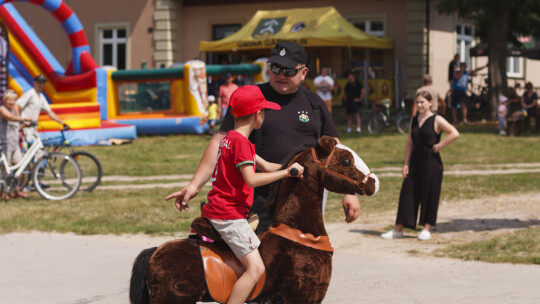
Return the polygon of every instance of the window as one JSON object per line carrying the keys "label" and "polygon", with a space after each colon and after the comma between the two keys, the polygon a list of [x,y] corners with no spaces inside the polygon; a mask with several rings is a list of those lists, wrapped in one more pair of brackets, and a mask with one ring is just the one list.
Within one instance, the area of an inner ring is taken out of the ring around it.
{"label": "window", "polygon": [[366,20],[358,21],[352,20],[351,23],[361,30],[370,35],[380,37],[384,37],[385,32],[384,31],[384,21],[382,20]]}
{"label": "window", "polygon": [[170,89],[171,83],[168,81],[135,81],[131,82],[128,81],[124,82],[118,82],[118,94],[119,98],[120,114],[134,113],[147,113],[152,112],[167,111],[171,109],[170,96]]}
{"label": "window", "polygon": [[461,61],[466,61],[468,69],[474,69],[473,65],[472,60],[469,54],[469,49],[474,46],[474,30],[475,30],[474,26],[466,24],[459,24],[459,22],[456,26],[457,42],[457,53],[460,54]]}
{"label": "window", "polygon": [[98,29],[99,43],[98,41],[99,62],[101,66],[113,66],[120,70],[126,69],[127,59],[127,48],[128,36],[126,26],[105,26]]}
{"label": "window", "polygon": [[386,35],[387,22],[387,18],[386,14],[369,14],[367,15],[364,14],[360,15],[350,15],[346,16],[347,20],[356,27],[368,34],[379,37],[385,37]]}
{"label": "window", "polygon": [[[212,40],[219,40],[227,37],[235,33],[242,28],[242,24],[221,24],[217,25],[212,25]],[[240,63],[241,60],[240,55],[233,55],[214,53],[207,53],[207,61],[206,59],[207,64],[233,64]]]}
{"label": "window", "polygon": [[507,60],[507,75],[508,77],[519,78],[523,77],[523,58],[521,57],[508,57]]}

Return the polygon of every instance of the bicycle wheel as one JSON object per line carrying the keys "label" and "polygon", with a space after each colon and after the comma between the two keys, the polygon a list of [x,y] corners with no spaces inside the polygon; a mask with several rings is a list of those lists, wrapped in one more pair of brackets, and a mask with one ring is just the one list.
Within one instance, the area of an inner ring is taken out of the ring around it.
{"label": "bicycle wheel", "polygon": [[384,127],[385,123],[385,117],[383,113],[378,112],[369,120],[368,125],[368,131],[372,134],[377,134],[381,133]]}
{"label": "bicycle wheel", "polygon": [[37,191],[43,198],[51,200],[60,200],[72,197],[78,190],[81,184],[81,171],[79,166],[75,160],[71,157],[60,153],[50,153],[43,157],[35,163],[32,175],[34,185]]}
{"label": "bicycle wheel", "polygon": [[95,156],[88,152],[84,151],[76,151],[69,156],[76,160],[81,170],[82,177],[82,181],[81,185],[80,190],[90,192],[94,190],[99,184],[101,180],[102,176],[102,169],[101,165],[99,161]]}
{"label": "bicycle wheel", "polygon": [[410,118],[408,115],[404,114],[399,116],[396,118],[396,126],[398,131],[403,134],[407,134],[409,132],[410,124]]}

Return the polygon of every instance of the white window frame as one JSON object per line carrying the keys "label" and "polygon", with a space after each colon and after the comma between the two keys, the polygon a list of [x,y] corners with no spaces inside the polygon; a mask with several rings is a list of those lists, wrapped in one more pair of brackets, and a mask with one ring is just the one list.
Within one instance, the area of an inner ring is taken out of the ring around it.
{"label": "white window frame", "polygon": [[[466,60],[468,69],[474,69],[474,63],[472,59],[469,54],[469,49],[475,46],[475,40],[474,36],[475,32],[475,28],[474,25],[466,23],[458,22],[456,25],[456,36],[457,50],[458,48],[461,60],[462,61]],[[471,35],[465,34],[465,27],[471,27]],[[471,43],[469,48],[465,48],[467,41]],[[461,32],[457,32],[457,28],[458,24],[461,28]],[[469,59],[468,61],[465,59]]]}
{"label": "white window frame", "polygon": [[[117,23],[99,23],[95,25],[95,31],[94,29],[95,37],[95,54],[98,62],[100,66],[104,66],[103,62],[104,58],[102,53],[103,45],[107,43],[113,44],[113,66],[118,67],[117,44],[121,43],[125,44],[126,51],[125,58],[125,69],[130,69],[130,48],[130,26],[129,22],[121,22]],[[113,38],[102,38],[102,32],[105,30],[113,30]],[[126,30],[126,38],[120,38],[116,37],[117,30]]]}
{"label": "white window frame", "polygon": [[[387,27],[388,23],[387,22],[387,14],[370,14],[368,15],[348,15],[346,18],[351,24],[365,22],[365,30],[364,32],[370,35],[383,38],[386,37]],[[378,31],[371,30],[371,26],[373,22],[382,22],[383,26],[383,31],[377,30]]]}
{"label": "white window frame", "polygon": [[523,78],[523,68],[524,64],[523,61],[523,57],[507,57],[507,77],[516,78]]}

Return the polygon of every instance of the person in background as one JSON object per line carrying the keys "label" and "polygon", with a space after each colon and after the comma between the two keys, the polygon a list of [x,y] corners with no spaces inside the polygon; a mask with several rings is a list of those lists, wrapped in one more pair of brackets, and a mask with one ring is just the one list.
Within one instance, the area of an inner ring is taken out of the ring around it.
{"label": "person in background", "polygon": [[[24,123],[24,126],[29,126],[32,119],[28,117],[24,118],[20,116],[16,103],[18,96],[14,90],[5,90],[3,98],[3,106],[0,106],[0,137],[1,149],[6,155],[8,163],[12,165],[19,163],[22,159],[22,155],[19,143],[19,135],[20,123]],[[7,194],[2,192],[2,199],[9,199],[13,197],[27,197],[28,195],[22,192],[17,188],[12,191],[14,192]]]}
{"label": "person in background", "polygon": [[233,92],[237,89],[238,89],[238,85],[234,83],[233,82],[232,76],[229,72],[225,76],[225,83],[221,85],[219,89],[218,100],[218,110],[220,114],[220,120],[223,121],[229,106],[229,99]]}
{"label": "person in background", "polygon": [[[444,105],[444,101],[440,96],[438,90],[432,85],[433,83],[431,75],[426,74],[423,78],[423,86],[417,89],[416,94],[417,96],[420,92],[425,91],[429,92],[433,99],[432,107],[431,110],[434,114],[438,114],[438,106],[441,101]],[[413,103],[412,116],[416,116],[417,112],[416,103]]]}
{"label": "person in background", "polygon": [[[34,121],[38,120],[40,112],[45,111],[50,118],[64,127],[68,127],[51,109],[43,93],[44,87],[47,80],[43,75],[39,75],[34,78],[33,84],[33,88],[24,93],[15,103],[21,108],[21,116],[25,117],[29,117]],[[38,134],[37,130],[37,126],[33,127],[23,129],[23,133],[27,141],[31,141],[37,138]]]}
{"label": "person in background", "polygon": [[209,129],[209,135],[212,136],[214,135],[214,129],[215,127],[218,114],[218,107],[216,103],[215,102],[215,98],[213,95],[209,95],[207,100],[209,104],[206,108],[207,112],[207,122]]}
{"label": "person in background", "polygon": [[362,83],[357,80],[353,71],[348,71],[347,74],[348,81],[345,87],[344,94],[345,108],[347,116],[347,133],[350,133],[352,129],[352,120],[354,116],[356,123],[356,132],[359,133],[361,132],[361,120],[359,112],[361,102],[364,97],[365,92],[363,88]]}
{"label": "person in background", "polygon": [[454,72],[454,79],[452,85],[451,103],[453,119],[453,123],[457,125],[457,110],[458,105],[461,107],[463,119],[463,124],[468,124],[467,115],[468,97],[466,91],[468,86],[469,74],[467,70],[466,62],[461,62],[459,70]]}
{"label": "person in background", "polygon": [[[431,110],[433,99],[429,92],[423,91],[416,96],[415,101],[419,114],[412,119],[405,151],[404,164],[402,172],[404,178],[401,190],[395,227],[380,236],[385,239],[395,239],[403,237],[402,229],[406,227],[415,229],[418,216],[419,205],[421,208],[419,223],[423,228],[417,238],[423,241],[431,239],[431,230],[436,224],[443,174],[443,165],[439,152],[444,148],[452,144],[459,136],[458,131],[441,116],[434,114]],[[442,141],[441,132],[448,134]]]}
{"label": "person in background", "polygon": [[500,94],[499,99],[498,113],[499,127],[499,134],[502,135],[506,135],[506,133],[505,129],[507,125],[506,119],[507,115],[507,110],[508,98]]}
{"label": "person in background", "polygon": [[317,93],[321,98],[327,106],[330,113],[332,112],[332,91],[334,87],[334,80],[328,74],[328,68],[324,66],[321,70],[321,75],[317,76],[314,80],[314,85],[317,90]]}
{"label": "person in background", "polygon": [[454,78],[454,73],[458,70],[458,66],[460,61],[460,54],[458,53],[456,53],[453,58],[452,61],[450,61],[448,68],[448,80],[450,88],[451,91],[452,87],[452,86]]}
{"label": "person in background", "polygon": [[540,130],[539,118],[536,116],[538,100],[538,94],[534,91],[533,86],[531,82],[527,82],[525,86],[525,91],[521,99],[521,107],[525,110],[527,114],[524,118],[524,130],[531,130],[531,117],[535,118],[536,128],[535,126],[536,132]]}

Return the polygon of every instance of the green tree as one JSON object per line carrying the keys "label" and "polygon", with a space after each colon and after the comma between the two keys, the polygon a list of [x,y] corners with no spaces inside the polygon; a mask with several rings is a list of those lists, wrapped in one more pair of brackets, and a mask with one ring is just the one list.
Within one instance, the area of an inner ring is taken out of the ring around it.
{"label": "green tree", "polygon": [[501,93],[507,95],[508,91],[506,63],[508,42],[520,46],[517,37],[531,35],[535,37],[540,37],[540,0],[443,0],[438,4],[439,14],[457,14],[459,17],[473,21],[476,25],[476,34],[482,42],[487,43],[488,48],[489,103],[490,119],[495,120],[497,116],[498,95]]}

